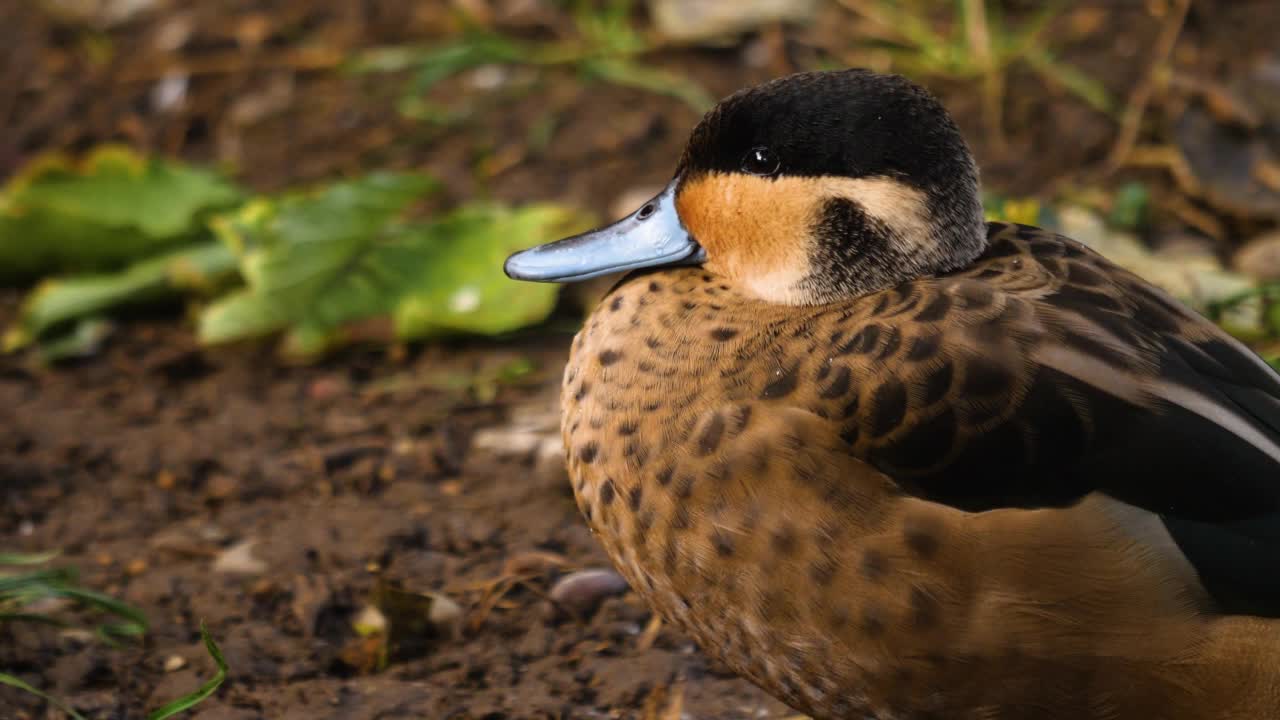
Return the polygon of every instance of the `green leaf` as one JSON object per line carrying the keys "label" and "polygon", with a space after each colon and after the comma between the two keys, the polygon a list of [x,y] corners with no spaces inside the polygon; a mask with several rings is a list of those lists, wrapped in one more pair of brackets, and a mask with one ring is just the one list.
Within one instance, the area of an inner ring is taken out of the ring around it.
{"label": "green leaf", "polygon": [[48,156],[32,163],[0,192],[0,279],[22,279],[59,271],[85,271],[109,269],[175,245],[204,231],[201,218],[208,211],[229,207],[241,198],[240,190],[216,174],[167,161],[144,158],[125,148],[106,146],[93,151],[83,162],[74,165],[61,156]]}
{"label": "green leaf", "polygon": [[1135,182],[1130,182],[1122,186],[1116,193],[1108,221],[1112,226],[1128,230],[1138,230],[1145,222],[1150,208],[1150,194],[1145,185]]}
{"label": "green leaf", "polygon": [[213,659],[218,669],[214,677],[204,683],[196,690],[189,694],[170,702],[148,714],[148,720],[165,720],[192,708],[212,695],[224,682],[229,671],[229,667],[218,646],[202,621],[200,631],[206,650]]}
{"label": "green leaf", "polygon": [[43,699],[63,711],[76,720],[85,720],[85,718],[77,712],[70,706],[62,701],[50,695],[45,693],[16,677],[0,671],[0,684],[7,685],[29,693]]}
{"label": "green leaf", "polygon": [[[335,279],[354,277],[364,253],[385,243],[402,216],[415,200],[436,187],[434,182],[422,176],[402,174],[375,174],[356,180],[334,184],[314,194],[293,194],[273,203],[265,200],[253,203],[233,215],[217,219],[213,225],[226,245],[239,253],[240,272],[249,288],[223,298],[209,306],[198,321],[201,341],[216,344],[268,334],[317,315],[327,318],[328,309],[315,310],[317,300],[327,307],[333,303],[325,299]],[[343,307],[340,315],[363,316],[361,307]],[[335,324],[350,319],[338,316]],[[393,274],[402,269],[391,267]]]}
{"label": "green leaf", "polygon": [[38,357],[41,362],[48,364],[70,359],[90,357],[98,353],[115,327],[111,322],[101,317],[86,317],[76,322],[70,331],[58,336],[44,340],[40,343]]}
{"label": "green leaf", "polygon": [[[124,270],[115,273],[58,278],[47,280],[34,289],[24,301],[17,323],[6,332],[2,349],[9,351],[23,347],[54,329],[74,320],[94,316],[122,306],[135,305],[170,298],[187,291],[209,292],[225,285],[236,277],[238,257],[226,244],[210,240],[171,251],[136,263]],[[92,329],[82,327],[77,330],[82,333]]]}
{"label": "green leaf", "polygon": [[288,327],[292,319],[283,309],[273,304],[270,298],[250,290],[235,291],[204,308],[198,320],[198,334],[201,342],[214,345],[259,337],[283,330]]}
{"label": "green leaf", "polygon": [[417,175],[375,175],[333,186],[309,195],[290,196],[273,203],[257,203],[214,224],[221,238],[238,253],[246,288],[206,307],[199,321],[199,336],[205,343],[223,343],[285,330],[283,350],[289,356],[311,358],[336,344],[365,339],[416,339],[450,332],[499,333],[542,320],[555,305],[555,286],[511,282],[501,271],[502,261],[514,250],[586,228],[585,216],[555,205],[537,205],[516,209],[493,206],[464,207],[437,220],[410,221],[405,217],[412,203],[434,184]]}
{"label": "green leaf", "polygon": [[399,304],[394,315],[397,335],[402,338],[419,338],[456,332],[495,334],[510,331],[543,321],[553,309],[558,292],[555,285],[511,281],[501,270],[502,262],[514,251],[587,229],[592,223],[589,217],[561,206],[545,204],[513,209],[494,206],[464,207],[439,222],[428,241],[437,248],[433,262],[424,264],[421,276]]}
{"label": "green leaf", "polygon": [[1019,198],[1003,196],[992,193],[984,193],[983,203],[986,220],[992,221],[1018,223],[1030,225],[1038,225],[1042,224],[1046,208],[1037,200],[1033,198]]}

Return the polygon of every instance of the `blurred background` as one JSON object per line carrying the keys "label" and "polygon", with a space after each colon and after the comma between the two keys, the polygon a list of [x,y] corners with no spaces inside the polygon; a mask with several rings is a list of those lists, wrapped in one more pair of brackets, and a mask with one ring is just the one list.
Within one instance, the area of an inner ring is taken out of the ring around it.
{"label": "blurred background", "polygon": [[1075,237],[1172,292],[1275,361],[1280,343],[1280,6],[1264,0],[1131,0],[1059,3],[1005,0],[26,0],[0,4],[0,701],[0,717],[162,718],[187,709],[200,718],[787,718],[791,713],[702,656],[685,638],[657,621],[614,573],[580,521],[561,467],[555,397],[569,339],[603,288],[514,284],[500,273],[506,254],[634,210],[669,178],[687,133],[717,97],[793,71],[856,66],[903,73],[928,86],[952,111],[979,158],[990,217],[1040,224]]}

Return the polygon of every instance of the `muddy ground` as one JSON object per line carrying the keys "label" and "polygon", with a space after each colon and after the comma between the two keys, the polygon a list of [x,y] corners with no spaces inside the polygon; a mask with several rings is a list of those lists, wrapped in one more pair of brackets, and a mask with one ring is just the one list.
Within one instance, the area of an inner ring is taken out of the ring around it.
{"label": "muddy ground", "polygon": [[[67,700],[90,718],[134,718],[195,686],[214,671],[198,640],[205,621],[232,666],[228,683],[193,714],[200,718],[784,718],[792,712],[708,661],[685,637],[657,625],[634,595],[618,595],[575,617],[553,607],[546,594],[562,575],[607,562],[579,518],[562,470],[528,439],[554,437],[555,393],[576,313],[568,306],[550,327],[496,340],[463,340],[408,348],[349,350],[311,368],[282,365],[267,344],[200,350],[180,313],[132,318],[98,357],[58,368],[42,368],[23,357],[0,357],[0,550],[63,549],[59,563],[80,567],[82,583],[142,607],[153,624],[145,640],[115,649],[79,634],[22,624],[0,627],[0,668]],[[164,6],[112,29],[85,33],[19,2],[1,11],[0,178],[46,147],[82,149],[106,140],[234,167],[246,184],[263,191],[379,167],[428,169],[446,181],[449,202],[484,195],[512,202],[546,198],[587,205],[603,213],[628,189],[664,182],[696,113],[676,100],[554,73],[536,93],[490,102],[462,127],[426,128],[394,111],[404,77],[341,75],[334,59],[361,47],[441,36],[450,27],[447,13],[430,3],[215,0]],[[958,80],[934,84],[975,144],[989,186],[1029,192],[1095,177],[1116,143],[1119,122],[1032,77],[1011,75],[1002,144],[993,142],[972,87]],[[1123,104],[1138,85],[1162,24],[1151,9],[1177,3],[1098,3],[1054,26],[1060,55],[1101,80]],[[806,30],[769,28],[727,48],[664,50],[654,62],[694,76],[716,95],[810,63],[847,27],[833,21]],[[1280,14],[1270,2],[1196,2],[1173,59],[1202,77],[1226,79],[1280,33]],[[444,593],[462,608],[456,625],[411,637],[382,671],[350,621],[387,579],[413,591]],[[180,62],[194,73],[181,109],[157,112],[146,98],[167,67]],[[0,686],[0,718],[61,717],[36,698]],[[556,33],[565,20],[549,9],[542,19],[510,21],[532,35]],[[487,379],[520,358],[531,360],[535,371],[498,386]],[[546,148],[530,150],[533,124],[553,116]],[[15,289],[0,295],[0,324],[12,320],[20,294]],[[104,40],[125,51],[100,60],[84,48]],[[180,30],[188,36],[177,50],[156,39]],[[1111,178],[1146,177],[1159,185],[1164,175],[1136,169]],[[1159,140],[1159,120],[1142,125],[1141,140]],[[461,79],[440,89],[445,99],[468,92]],[[236,573],[214,570],[229,554],[242,561]]]}
{"label": "muddy ground", "polygon": [[[490,346],[430,347],[394,363],[380,356],[347,356],[317,368],[278,368],[263,351],[199,352],[172,322],[136,324],[106,355],[73,370],[36,374],[8,365],[0,378],[0,404],[13,414],[0,446],[5,541],[27,547],[64,547],[66,561],[81,566],[84,584],[111,592],[146,610],[154,626],[142,647],[118,650],[42,628],[7,627],[0,665],[71,700],[91,717],[134,717],[190,689],[213,671],[196,634],[203,620],[218,639],[232,668],[230,683],[195,715],[204,718],[406,718],[627,717],[652,702],[667,706],[664,689],[683,679],[685,711],[696,717],[783,717],[785,709],[707,663],[686,639],[666,630],[638,649],[650,614],[632,595],[613,599],[586,619],[557,618],[544,594],[554,578],[573,568],[604,567],[606,560],[581,522],[558,463],[537,463],[535,453],[505,457],[471,449],[477,428],[502,427],[513,406],[528,405],[546,415],[554,411],[552,390],[568,338],[559,334]],[[379,575],[400,580],[411,590],[444,592],[467,609],[458,638],[428,637],[423,655],[393,662],[379,675],[359,675],[367,659],[348,619],[370,596]],[[533,359],[540,371],[486,403],[423,387],[422,378],[464,372],[517,355]],[[248,540],[263,569],[243,575],[213,572],[217,557]],[[3,717],[39,716],[38,703],[5,689]],[[165,674],[162,663],[173,654],[191,661],[185,669]],[[521,582],[497,598],[493,582],[518,575]]]}

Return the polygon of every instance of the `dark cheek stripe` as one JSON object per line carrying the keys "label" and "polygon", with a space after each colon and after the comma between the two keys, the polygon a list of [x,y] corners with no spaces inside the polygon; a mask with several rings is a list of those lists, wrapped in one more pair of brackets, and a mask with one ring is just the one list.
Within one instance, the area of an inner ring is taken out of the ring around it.
{"label": "dark cheek stripe", "polygon": [[812,234],[816,241],[807,282],[814,285],[813,289],[824,294],[848,294],[851,290],[884,284],[887,278],[894,277],[895,253],[892,241],[894,232],[885,223],[867,214],[860,205],[846,198],[831,198],[826,200]]}

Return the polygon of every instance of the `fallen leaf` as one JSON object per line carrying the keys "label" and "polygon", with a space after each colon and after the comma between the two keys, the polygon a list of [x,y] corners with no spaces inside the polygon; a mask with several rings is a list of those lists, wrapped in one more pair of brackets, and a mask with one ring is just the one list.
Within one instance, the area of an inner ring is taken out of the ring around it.
{"label": "fallen leaf", "polygon": [[[96,316],[122,306],[140,304],[174,297],[181,293],[191,291],[209,292],[227,285],[236,277],[236,257],[224,246],[212,240],[162,253],[158,256],[138,262],[120,272],[55,278],[42,282],[24,299],[17,322],[5,332],[4,351],[19,349],[73,321]],[[75,348],[82,352],[91,340],[79,336],[87,332],[83,323],[67,336],[76,340]],[[45,343],[45,354],[55,353],[55,349]]]}
{"label": "fallen leaf", "polygon": [[420,175],[379,173],[305,194],[255,202],[214,223],[220,238],[236,252],[247,287],[208,306],[198,322],[201,341],[215,344],[283,331],[282,350],[287,356],[306,359],[345,342],[369,339],[369,327],[384,327],[375,340],[416,339],[452,333],[498,334],[540,321],[550,313],[556,299],[556,286],[514,282],[503,275],[502,262],[511,251],[586,228],[586,216],[556,205],[533,205],[515,209],[491,205],[465,206],[438,219],[408,220],[411,206],[435,185]]}
{"label": "fallen leaf", "polygon": [[454,640],[460,635],[464,610],[453,599],[441,593],[417,592],[403,588],[397,583],[382,578],[375,592],[375,604],[387,621],[388,652],[392,657],[401,659],[420,656],[441,640]]}
{"label": "fallen leaf", "polygon": [[0,192],[0,278],[11,279],[29,278],[54,272],[108,270],[186,242],[205,231],[203,220],[208,213],[232,206],[241,200],[241,191],[216,173],[159,159],[147,158],[120,146],[102,146],[77,163],[60,154],[41,156],[21,171]]}

